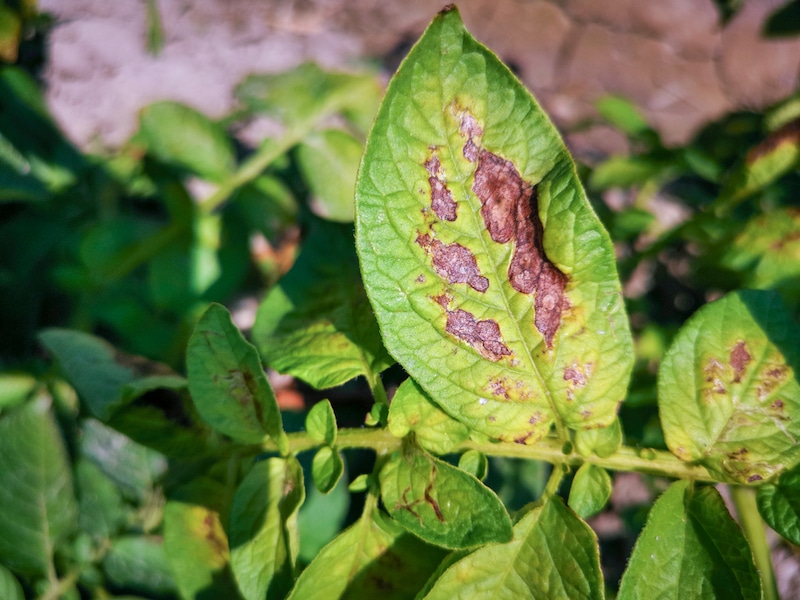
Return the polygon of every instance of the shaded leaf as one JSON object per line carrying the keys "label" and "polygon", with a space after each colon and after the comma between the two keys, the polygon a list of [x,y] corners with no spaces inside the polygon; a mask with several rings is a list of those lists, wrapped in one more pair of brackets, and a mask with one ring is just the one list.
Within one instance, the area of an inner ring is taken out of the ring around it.
{"label": "shaded leaf", "polygon": [[429,600],[440,599],[503,599],[516,600],[521,597],[543,599],[603,599],[603,580],[600,568],[598,545],[594,532],[556,497],[529,512],[514,526],[514,540],[504,544],[492,544],[479,549],[452,565],[441,575],[425,598]]}
{"label": "shaded leaf", "polygon": [[382,498],[385,506],[391,516],[404,527],[427,542],[447,548],[467,548],[493,542],[502,542],[511,539],[511,522],[505,508],[495,493],[473,476],[426,453],[412,443],[404,442],[402,453],[393,457],[380,469],[379,478]]}
{"label": "shaded leaf", "polygon": [[314,456],[312,466],[312,475],[315,486],[322,492],[327,494],[336,486],[344,471],[344,463],[342,457],[335,449],[328,446],[323,446],[318,450]]}
{"label": "shaded leaf", "polygon": [[575,432],[574,441],[576,450],[583,456],[589,456],[593,454],[600,457],[607,457],[612,455],[618,450],[622,443],[622,428],[618,417],[612,424],[607,427],[588,430],[580,430]]}
{"label": "shaded leaf", "polygon": [[553,126],[529,93],[499,60],[465,31],[457,10],[448,8],[435,19],[392,79],[370,136],[357,183],[356,239],[365,285],[389,351],[429,395],[452,416],[490,437],[530,444],[545,436],[553,423],[576,429],[609,425],[624,395],[634,356],[610,239],[587,201],[571,159]]}
{"label": "shaded leaf", "polygon": [[145,594],[170,594],[176,591],[175,584],[169,567],[162,540],[153,536],[128,535],[114,540],[103,560],[102,565],[108,579],[113,585]]}
{"label": "shaded leaf", "polygon": [[335,414],[329,400],[325,399],[313,405],[306,416],[305,425],[306,429],[310,437],[315,440],[326,444],[329,446],[334,446],[336,442],[337,432],[337,426]]}
{"label": "shaded leaf", "polygon": [[[119,351],[102,339],[83,332],[52,328],[39,333],[40,341],[57,359],[67,379],[75,387],[84,403],[94,416],[106,421],[118,410],[133,399],[137,390],[141,393],[163,386],[175,389],[185,385],[185,381],[176,375],[165,365]],[[140,383],[136,380],[158,375],[163,378]]]}
{"label": "shaded leaf", "polygon": [[167,502],[164,512],[164,546],[168,562],[174,575],[176,585],[182,597],[194,600],[212,600],[216,598],[236,599],[240,597],[229,567],[230,555],[227,536],[223,528],[220,517],[221,503],[217,499],[224,496],[225,491],[220,484],[205,478],[199,478],[175,492],[176,498]]}
{"label": "shaded leaf", "polygon": [[318,389],[334,387],[360,375],[371,377],[387,368],[393,362],[383,347],[379,330],[361,283],[356,256],[352,244],[352,227],[314,219],[311,231],[294,266],[267,295],[258,310],[252,336],[266,363],[278,371],[298,377]]}
{"label": "shaded leaf", "polygon": [[16,571],[43,576],[48,574],[55,549],[77,526],[77,505],[74,497],[71,472],[61,434],[50,411],[51,400],[42,396],[0,416],[0,454],[2,461],[0,472],[0,561]]}
{"label": "shaded leaf", "polygon": [[322,597],[331,600],[345,599],[380,598],[384,600],[403,600],[413,597],[444,557],[445,551],[427,544],[381,516],[377,511],[366,515],[328,544],[301,574],[289,598],[293,600],[315,600]]}
{"label": "shaded leaf", "polygon": [[577,471],[573,480],[569,496],[569,505],[579,517],[586,519],[600,512],[609,500],[612,490],[611,478],[605,469],[585,462]]}
{"label": "shaded leaf", "polygon": [[800,460],[800,418],[800,386],[796,374],[800,357],[800,334],[777,293],[751,290],[733,293],[701,308],[679,331],[661,363],[658,380],[658,404],[666,442],[670,450],[682,460],[701,463],[721,479],[741,483],[759,483],[795,466]]}
{"label": "shaded leaf", "polygon": [[482,481],[485,479],[488,473],[488,460],[485,454],[476,450],[469,450],[459,457],[458,467],[462,470],[474,476],[478,479]]}
{"label": "shaded leaf", "polygon": [[96,538],[107,539],[115,536],[124,524],[127,516],[120,491],[112,480],[104,474],[102,470],[88,459],[80,459],[75,465],[74,469],[79,505],[78,525],[81,532],[87,533]]}
{"label": "shaded leaf", "polygon": [[756,496],[759,512],[766,523],[782,536],[796,545],[800,545],[800,470],[794,470],[783,473],[775,484],[767,484],[759,487]]}
{"label": "shaded leaf", "polygon": [[25,600],[24,592],[19,582],[9,570],[0,563],[0,597],[6,600]]}
{"label": "shaded leaf", "polygon": [[294,457],[286,459],[272,458],[256,463],[239,486],[233,499],[229,537],[232,569],[242,595],[247,600],[256,600],[284,598],[293,584],[295,563],[298,551],[297,512],[305,497],[302,469]]}
{"label": "shaded leaf", "polygon": [[284,454],[287,450],[288,442],[282,427],[282,422],[276,399],[262,367],[257,351],[243,336],[233,323],[227,310],[219,304],[212,304],[199,320],[189,341],[187,352],[187,367],[190,391],[198,411],[206,422],[219,431],[242,443],[260,443],[267,435],[272,438]]}
{"label": "shaded leaf", "polygon": [[800,166],[800,118],[796,118],[770,134],[765,140],[749,151],[744,161],[731,173],[722,190],[718,202],[723,205],[736,202],[762,189],[788,172]]}
{"label": "shaded leaf", "polygon": [[208,180],[218,182],[223,180],[232,173],[235,167],[235,160],[231,143],[223,128],[198,111],[188,106],[175,102],[164,101],[152,104],[142,109],[140,113],[140,127],[138,139],[144,143],[152,155],[165,164],[187,170]]}
{"label": "shaded leaf", "polygon": [[336,222],[352,222],[354,218],[354,193],[356,177],[363,150],[363,143],[342,130],[329,129],[319,132],[312,132],[297,146],[297,158],[303,178],[309,187],[312,195],[311,209],[319,216]]}
{"label": "shaded leaf", "polygon": [[341,532],[350,505],[351,497],[348,491],[346,476],[341,478],[333,489],[327,495],[319,491],[313,483],[308,468],[304,466],[305,485],[307,496],[298,514],[298,523],[300,542],[299,559],[302,563],[307,564],[316,557],[322,548]]}
{"label": "shaded leaf", "polygon": [[787,297],[794,300],[800,299],[800,209],[785,208],[757,216],[748,223],[740,234],[736,236],[721,261],[724,266],[743,273],[743,287],[765,289],[777,289]]}
{"label": "shaded leaf", "polygon": [[674,482],[650,510],[647,523],[635,546],[622,579],[618,596],[619,600],[650,598],[672,599],[693,598],[744,600],[761,597],[761,583],[746,539],[728,512],[720,495],[712,486],[691,490],[689,481]]}
{"label": "shaded leaf", "polygon": [[469,438],[469,428],[451,417],[437,406],[413,380],[409,378],[400,385],[392,399],[389,409],[388,426],[391,433],[397,437],[404,437],[413,431],[421,446],[436,454],[445,454]]}

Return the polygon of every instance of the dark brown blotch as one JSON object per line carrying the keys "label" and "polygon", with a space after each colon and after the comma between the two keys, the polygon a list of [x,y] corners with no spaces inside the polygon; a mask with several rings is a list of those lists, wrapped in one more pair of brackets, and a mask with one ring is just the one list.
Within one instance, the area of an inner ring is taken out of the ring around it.
{"label": "dark brown blotch", "polygon": [[515,241],[515,247],[508,271],[509,281],[514,289],[524,294],[535,294],[534,306],[535,312],[534,322],[537,329],[544,337],[548,348],[552,347],[552,341],[560,325],[562,313],[570,307],[564,292],[568,278],[546,256],[543,245],[544,229],[539,214],[537,188],[524,182],[513,163],[485,150],[481,150],[478,155],[478,164],[474,176],[473,191],[481,201],[481,215],[493,241],[500,243]]}
{"label": "dark brown blotch", "polygon": [[447,221],[455,221],[457,216],[457,204],[454,199],[452,194],[447,185],[441,168],[441,164],[437,155],[433,153],[424,165],[429,174],[428,182],[431,188],[431,207],[438,218]]}
{"label": "dark brown blotch", "polygon": [[475,257],[469,249],[457,243],[445,244],[427,234],[417,236],[416,243],[432,255],[433,265],[438,274],[446,278],[449,283],[466,283],[475,290],[483,293],[489,288],[489,280],[480,274]]}
{"label": "dark brown blotch", "polygon": [[487,390],[493,395],[505,399],[510,399],[509,389],[505,378],[493,378],[495,377],[489,379],[487,386]]}
{"label": "dark brown blotch", "polygon": [[475,348],[484,357],[496,362],[504,356],[509,356],[513,353],[503,342],[498,324],[493,320],[476,320],[474,315],[462,309],[451,311],[447,310],[446,331],[451,334],[465,341]]}
{"label": "dark brown blotch", "polygon": [[733,383],[740,383],[745,370],[745,369],[752,359],[744,341],[738,341],[730,353],[730,364],[734,371],[734,376]]}

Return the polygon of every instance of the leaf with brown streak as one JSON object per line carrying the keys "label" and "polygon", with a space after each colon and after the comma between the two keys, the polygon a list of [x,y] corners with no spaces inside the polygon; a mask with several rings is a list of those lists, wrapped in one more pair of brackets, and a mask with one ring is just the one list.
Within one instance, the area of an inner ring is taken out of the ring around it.
{"label": "leaf with brown streak", "polygon": [[[490,51],[475,41],[464,29],[456,9],[450,9],[436,18],[391,82],[368,142],[357,184],[356,240],[364,282],[388,350],[447,414],[476,430],[502,441],[533,444],[557,424],[563,436],[568,428],[593,428],[609,426],[625,393],[634,355],[610,241],[585,196],[573,164],[556,131],[532,97]],[[572,364],[582,366],[585,386],[563,375]],[[500,393],[497,382],[504,382],[507,395]]]}

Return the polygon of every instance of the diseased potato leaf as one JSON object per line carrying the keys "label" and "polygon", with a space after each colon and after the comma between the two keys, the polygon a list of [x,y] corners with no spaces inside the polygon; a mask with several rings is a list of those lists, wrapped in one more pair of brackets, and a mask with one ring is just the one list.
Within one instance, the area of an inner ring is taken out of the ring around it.
{"label": "diseased potato leaf", "polygon": [[776,292],[749,290],[733,293],[701,308],[679,331],[661,363],[658,380],[658,404],[667,447],[682,460],[701,463],[723,481],[759,484],[800,463],[800,385],[796,375],[800,359],[800,333]]}
{"label": "diseased potato leaf", "polygon": [[493,438],[530,444],[545,436],[554,422],[563,430],[609,426],[625,393],[634,357],[610,239],[587,201],[571,159],[552,124],[530,94],[500,61],[466,32],[456,9],[449,7],[434,20],[392,79],[368,141],[356,188],[356,238],[364,282],[388,349],[432,399],[453,417]]}

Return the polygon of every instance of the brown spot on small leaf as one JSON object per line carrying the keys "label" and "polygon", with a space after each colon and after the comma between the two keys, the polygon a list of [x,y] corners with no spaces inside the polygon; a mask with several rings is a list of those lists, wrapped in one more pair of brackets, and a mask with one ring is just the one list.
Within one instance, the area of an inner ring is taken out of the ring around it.
{"label": "brown spot on small leaf", "polygon": [[[712,384],[709,392],[716,394],[724,394],[727,390],[722,379],[722,376],[724,368],[721,361],[714,357],[710,357],[706,362],[703,371],[705,381]],[[707,393],[709,402],[713,401],[713,394],[709,394]]]}
{"label": "brown spot on small leaf", "polygon": [[770,405],[771,408],[776,411],[781,411],[784,407],[784,402],[780,399],[775,399]]}
{"label": "brown spot on small leaf", "polygon": [[518,444],[522,444],[522,445],[526,444],[528,439],[532,437],[533,433],[534,432],[527,432],[527,433],[514,439],[514,442]]}
{"label": "brown spot on small leaf", "polygon": [[426,282],[426,279],[423,274],[421,274],[417,276],[415,280],[416,282],[422,284]]}
{"label": "brown spot on small leaf", "polygon": [[481,355],[493,361],[498,361],[504,356],[509,356],[513,353],[503,342],[498,324],[492,320],[476,320],[473,314],[461,309],[453,311],[447,311],[446,331],[451,334],[465,341],[479,351]]}
{"label": "brown spot on small leaf", "polygon": [[734,370],[734,383],[738,383],[740,382],[746,366],[751,362],[752,358],[750,354],[747,350],[746,345],[744,341],[739,341],[730,352],[730,364]]}
{"label": "brown spot on small leaf", "polygon": [[445,244],[427,234],[418,235],[416,243],[432,255],[433,265],[438,274],[446,278],[449,283],[466,283],[475,290],[483,293],[489,288],[489,280],[480,274],[475,257],[469,249],[457,243]]}
{"label": "brown spot on small leaf", "polygon": [[747,478],[747,482],[750,483],[758,481],[762,481],[763,477],[757,474],[753,474]]}
{"label": "brown spot on small leaf", "polygon": [[428,182],[431,188],[431,207],[438,218],[447,221],[455,221],[457,214],[457,205],[450,190],[447,186],[438,156],[434,152],[424,165],[429,174]]}
{"label": "brown spot on small leaf", "polygon": [[568,278],[546,256],[543,245],[544,228],[539,216],[537,188],[524,182],[513,163],[485,150],[480,150],[472,189],[481,202],[481,215],[493,241],[500,243],[515,241],[515,247],[508,271],[509,281],[514,289],[525,294],[535,294],[534,306],[535,312],[534,322],[537,329],[544,337],[548,348],[552,348],[552,342],[561,321],[562,312],[570,307],[564,292]]}

